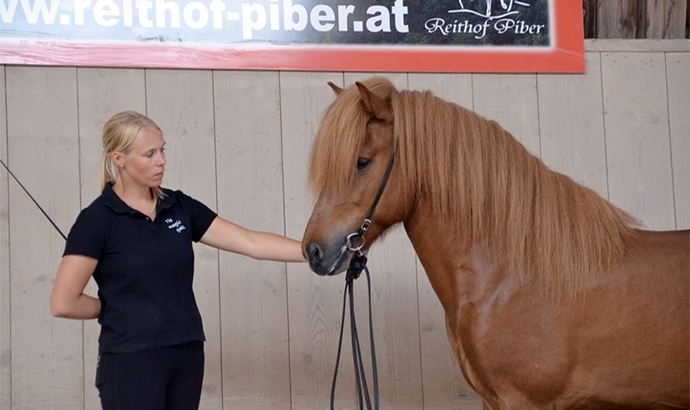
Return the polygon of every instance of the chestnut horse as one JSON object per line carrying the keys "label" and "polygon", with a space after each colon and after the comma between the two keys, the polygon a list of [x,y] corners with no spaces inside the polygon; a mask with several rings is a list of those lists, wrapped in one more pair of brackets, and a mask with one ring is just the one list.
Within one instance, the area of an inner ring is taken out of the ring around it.
{"label": "chestnut horse", "polygon": [[[361,246],[364,251],[391,226],[401,221],[444,309],[449,342],[467,383],[481,396],[485,409],[546,409],[689,408],[689,343],[690,231],[655,232],[638,229],[634,219],[592,191],[561,174],[551,171],[501,126],[459,106],[420,91],[397,91],[388,79],[376,77],[344,89],[330,84],[338,96],[325,112],[312,148],[308,179],[317,199],[302,242],[312,270],[321,275],[334,275],[346,269],[354,248]],[[380,188],[385,185],[362,243],[351,245],[347,235],[358,231]]]}

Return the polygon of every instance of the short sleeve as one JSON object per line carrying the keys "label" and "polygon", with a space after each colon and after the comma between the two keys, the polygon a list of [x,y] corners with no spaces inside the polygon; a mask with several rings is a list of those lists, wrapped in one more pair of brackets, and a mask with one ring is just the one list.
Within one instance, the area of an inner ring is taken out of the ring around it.
{"label": "short sleeve", "polygon": [[68,255],[81,255],[91,257],[96,259],[100,259],[104,248],[106,236],[107,222],[103,215],[94,208],[88,207],[81,211],[77,218],[68,235],[63,256]]}
{"label": "short sleeve", "polygon": [[199,242],[213,221],[217,217],[217,213],[213,211],[203,203],[179,191],[177,191],[180,200],[183,204],[189,214],[191,220],[192,230],[191,228],[192,240],[195,242]]}

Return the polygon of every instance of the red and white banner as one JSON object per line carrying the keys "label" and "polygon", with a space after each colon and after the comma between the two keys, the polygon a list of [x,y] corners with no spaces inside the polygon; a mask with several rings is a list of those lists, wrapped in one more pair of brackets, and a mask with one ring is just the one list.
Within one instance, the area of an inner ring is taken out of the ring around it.
{"label": "red and white banner", "polygon": [[195,1],[173,0],[0,0],[0,64],[124,67],[338,71],[449,72],[565,72],[580,73],[584,71],[584,50],[582,4],[580,0],[361,0],[339,1],[309,0],[207,0]]}

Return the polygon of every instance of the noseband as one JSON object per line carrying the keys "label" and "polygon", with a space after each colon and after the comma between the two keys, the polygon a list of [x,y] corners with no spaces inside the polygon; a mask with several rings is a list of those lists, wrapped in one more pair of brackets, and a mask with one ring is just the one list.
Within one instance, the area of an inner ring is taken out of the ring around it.
{"label": "noseband", "polygon": [[[351,333],[351,338],[358,405],[358,409],[363,409],[364,400],[368,409],[379,410],[379,392],[371,304],[371,284],[369,271],[366,265],[367,259],[363,251],[365,241],[364,234],[369,228],[373,214],[388,181],[397,151],[397,144],[392,153],[383,178],[372,204],[360,228],[347,236],[346,241],[347,249],[354,254],[350,261],[350,265],[347,271],[340,331],[338,350],[332,384],[330,402],[332,410],[334,409],[335,389],[342,345],[346,303],[349,295],[349,302]],[[368,291],[369,313],[369,327],[373,382],[373,392],[374,400],[373,407],[367,386],[361,350],[358,337],[355,316],[353,286],[354,280],[360,276],[363,269],[366,273]]]}

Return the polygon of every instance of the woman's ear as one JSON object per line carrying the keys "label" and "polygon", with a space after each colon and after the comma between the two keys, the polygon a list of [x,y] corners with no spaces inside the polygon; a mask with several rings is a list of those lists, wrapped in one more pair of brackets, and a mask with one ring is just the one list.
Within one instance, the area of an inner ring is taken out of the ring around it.
{"label": "woman's ear", "polygon": [[113,162],[113,164],[120,168],[124,166],[124,156],[119,152],[114,152],[111,154],[111,158]]}

